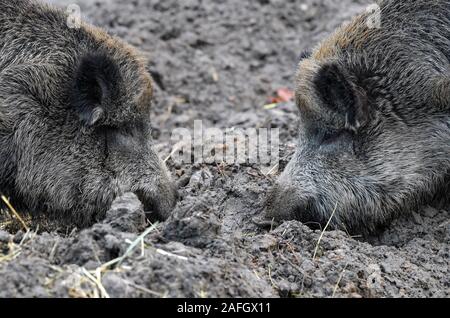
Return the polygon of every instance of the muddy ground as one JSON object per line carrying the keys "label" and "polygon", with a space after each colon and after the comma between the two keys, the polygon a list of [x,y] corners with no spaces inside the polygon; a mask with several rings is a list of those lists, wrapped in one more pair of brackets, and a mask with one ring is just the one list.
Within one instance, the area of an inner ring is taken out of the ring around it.
{"label": "muddy ground", "polygon": [[[168,221],[150,227],[139,202],[133,194],[127,194],[117,199],[105,220],[87,229],[55,228],[44,223],[31,223],[31,231],[18,230],[21,225],[3,210],[0,231],[0,297],[178,297],[446,297],[450,296],[449,253],[450,229],[449,209],[438,204],[413,213],[407,213],[378,236],[364,239],[337,231],[326,232],[318,244],[321,230],[314,231],[298,222],[287,222],[273,229],[262,229],[251,221],[262,213],[264,196],[277,174],[265,176],[258,165],[176,165],[170,158],[167,162],[173,176],[180,183],[182,199]],[[291,88],[299,55],[333,30],[339,24],[366,7],[367,1],[336,0],[298,1],[264,0],[255,1],[147,0],[78,0],[83,13],[91,21],[143,50],[151,58],[149,68],[157,84],[152,121],[156,146],[162,157],[166,158],[174,145],[169,134],[176,127],[192,128],[194,119],[201,119],[204,126],[221,128],[276,127],[281,129],[281,169],[285,165],[294,149],[296,134],[296,111],[291,101],[269,110],[263,107],[279,88]],[[51,0],[64,7],[74,0]]]}

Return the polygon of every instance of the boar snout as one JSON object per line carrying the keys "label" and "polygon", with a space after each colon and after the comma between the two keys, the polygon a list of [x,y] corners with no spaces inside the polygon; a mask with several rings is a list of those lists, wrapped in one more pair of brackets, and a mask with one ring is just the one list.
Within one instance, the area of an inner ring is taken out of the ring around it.
{"label": "boar snout", "polygon": [[313,211],[313,196],[311,195],[312,189],[311,185],[306,184],[303,186],[299,186],[289,175],[289,173],[283,173],[274,185],[266,198],[265,207],[265,218],[279,222],[283,220],[301,220],[308,225],[317,223],[317,215]]}

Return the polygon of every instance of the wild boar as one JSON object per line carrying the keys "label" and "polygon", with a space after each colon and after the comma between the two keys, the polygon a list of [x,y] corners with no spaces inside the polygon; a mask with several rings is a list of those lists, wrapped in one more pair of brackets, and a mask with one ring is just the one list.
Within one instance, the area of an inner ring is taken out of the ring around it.
{"label": "wild boar", "polygon": [[400,1],[379,1],[379,6],[360,15],[342,26],[313,50],[310,56],[300,61],[296,83],[296,102],[300,115],[298,149],[271,191],[267,199],[266,217],[279,220],[297,219],[310,224],[326,224],[329,220],[332,228],[365,234],[374,232],[402,213],[407,213],[430,201],[438,194],[448,197],[450,159],[450,0],[406,0]]}

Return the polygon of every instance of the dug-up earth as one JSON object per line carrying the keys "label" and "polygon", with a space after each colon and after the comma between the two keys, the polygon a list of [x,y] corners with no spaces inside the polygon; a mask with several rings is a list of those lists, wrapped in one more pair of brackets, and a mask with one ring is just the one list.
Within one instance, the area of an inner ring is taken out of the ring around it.
{"label": "dug-up earth", "polygon": [[[277,174],[265,174],[258,165],[238,165],[212,164],[176,165],[169,158],[167,162],[173,176],[180,185],[182,198],[170,219],[150,226],[140,203],[133,194],[126,194],[116,200],[105,219],[87,229],[62,228],[54,229],[44,222],[29,222],[29,232],[8,211],[2,211],[0,222],[0,297],[333,297],[450,297],[449,248],[450,236],[449,209],[437,204],[416,212],[408,212],[376,237],[364,238],[337,231],[314,231],[298,222],[292,221],[270,229],[259,228],[252,220],[262,214],[264,196]],[[163,158],[167,158],[173,146],[169,133],[176,127],[192,128],[194,119],[202,120],[204,126],[222,128],[275,127],[281,130],[281,170],[294,150],[296,134],[296,112],[292,102],[283,103],[272,109],[263,107],[279,88],[292,88],[298,56],[332,31],[336,26],[367,6],[367,1],[337,0],[312,0],[292,1],[270,0],[249,1],[155,0],[78,0],[82,11],[90,22],[103,27],[141,49],[150,59],[149,68],[157,84],[152,117],[156,146]],[[52,0],[56,4],[64,7],[74,1]]]}

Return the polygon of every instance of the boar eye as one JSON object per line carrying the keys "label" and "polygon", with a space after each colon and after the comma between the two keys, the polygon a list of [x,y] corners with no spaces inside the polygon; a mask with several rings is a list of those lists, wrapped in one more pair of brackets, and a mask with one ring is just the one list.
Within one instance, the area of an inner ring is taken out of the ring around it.
{"label": "boar eye", "polygon": [[87,126],[93,126],[100,123],[102,118],[104,118],[107,112],[111,110],[109,105],[112,100],[118,100],[121,77],[119,70],[118,65],[105,54],[87,54],[81,58],[76,70],[73,87],[71,88],[70,95],[71,104],[78,115],[82,123]]}
{"label": "boar eye", "polygon": [[342,133],[335,131],[326,131],[322,133],[321,140],[320,144],[327,144],[332,143],[337,140],[339,136]]}
{"label": "boar eye", "polygon": [[301,52],[299,57],[299,61],[303,61],[302,60],[310,58],[312,56],[312,52],[309,50],[305,50]]}

